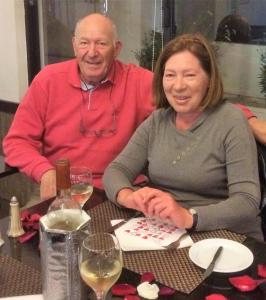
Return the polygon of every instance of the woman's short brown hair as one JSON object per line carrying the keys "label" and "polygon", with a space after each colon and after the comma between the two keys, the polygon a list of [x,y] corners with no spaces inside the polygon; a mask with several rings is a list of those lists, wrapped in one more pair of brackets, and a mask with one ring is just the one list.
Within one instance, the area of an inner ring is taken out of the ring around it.
{"label": "woman's short brown hair", "polygon": [[208,75],[210,80],[208,90],[206,96],[203,100],[201,104],[201,108],[204,109],[207,107],[214,107],[219,103],[223,101],[223,86],[221,78],[219,74],[218,68],[213,47],[207,41],[202,34],[198,33],[192,34],[184,34],[179,36],[172,40],[165,46],[156,63],[153,81],[153,93],[155,101],[156,108],[166,108],[170,106],[170,105],[165,95],[163,87],[163,77],[166,63],[170,57],[177,53],[188,51],[192,53],[200,62],[201,66]]}

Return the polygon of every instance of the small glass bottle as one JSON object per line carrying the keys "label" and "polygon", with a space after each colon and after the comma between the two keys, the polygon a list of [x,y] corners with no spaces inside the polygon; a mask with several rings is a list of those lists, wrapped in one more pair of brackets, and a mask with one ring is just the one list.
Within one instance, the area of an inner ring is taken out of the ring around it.
{"label": "small glass bottle", "polygon": [[72,199],[71,196],[70,170],[70,165],[68,159],[62,158],[57,160],[55,165],[56,169],[56,183],[57,195],[55,200],[51,204],[48,210],[47,215],[49,223],[49,229],[54,229],[68,231],[72,231],[77,229],[82,222],[82,212],[80,204]]}

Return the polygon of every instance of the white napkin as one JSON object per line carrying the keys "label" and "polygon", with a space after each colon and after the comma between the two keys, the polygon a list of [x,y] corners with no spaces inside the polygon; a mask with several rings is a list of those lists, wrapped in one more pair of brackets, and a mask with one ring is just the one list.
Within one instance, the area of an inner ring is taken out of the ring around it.
{"label": "white napkin", "polygon": [[37,294],[35,295],[30,295],[22,296],[10,297],[0,298],[0,299],[5,300],[5,299],[8,300],[43,300],[43,295],[39,294],[37,296]]}
{"label": "white napkin", "polygon": [[[154,250],[165,250],[164,246],[166,246],[177,239],[180,235],[186,231],[185,229],[179,229],[171,225],[165,223],[161,221],[153,221],[153,226],[146,226],[147,218],[141,217],[139,218],[134,218],[130,220],[126,223],[115,230],[115,234],[120,244],[121,249],[124,251]],[[180,244],[178,248],[180,248],[191,246],[193,242],[189,235],[182,237]],[[120,222],[122,220],[112,220],[110,224],[114,225]]]}

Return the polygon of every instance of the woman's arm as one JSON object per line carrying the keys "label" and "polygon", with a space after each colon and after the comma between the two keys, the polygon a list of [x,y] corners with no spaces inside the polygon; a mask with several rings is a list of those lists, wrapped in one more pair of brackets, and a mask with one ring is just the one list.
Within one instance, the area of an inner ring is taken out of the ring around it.
{"label": "woman's arm", "polygon": [[[103,180],[104,187],[107,195],[110,200],[124,206],[130,207],[130,204],[127,205],[124,200],[129,193],[137,189],[133,185],[135,179],[140,174],[147,164],[148,160],[149,136],[151,132],[151,121],[152,115],[142,123],[137,129],[124,149],[117,157],[114,161],[109,164],[104,173]],[[117,198],[119,194],[119,200]],[[127,189],[124,191],[122,190]]]}
{"label": "woman's arm", "polygon": [[260,192],[257,161],[257,154],[255,141],[250,129],[248,127],[247,121],[240,115],[233,115],[227,117],[227,122],[220,130],[225,130],[224,135],[223,147],[225,152],[225,165],[227,177],[228,198],[212,205],[194,207],[199,214],[197,230],[208,230],[225,228],[236,232],[248,234],[259,237],[259,220],[257,217],[259,212]]}

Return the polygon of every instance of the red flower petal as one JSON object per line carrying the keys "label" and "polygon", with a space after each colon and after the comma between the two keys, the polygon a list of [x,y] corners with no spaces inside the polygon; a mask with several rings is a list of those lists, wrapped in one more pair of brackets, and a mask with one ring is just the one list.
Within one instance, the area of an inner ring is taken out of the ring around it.
{"label": "red flower petal", "polygon": [[251,277],[247,275],[242,275],[244,276],[234,277],[229,278],[229,281],[234,287],[243,292],[250,291],[254,290],[257,286],[257,285],[256,281],[251,278]]}
{"label": "red flower petal", "polygon": [[132,294],[136,294],[136,289],[133,285],[127,284],[115,284],[111,289],[111,293],[116,296],[126,296]]}
{"label": "red flower petal", "polygon": [[260,277],[266,278],[266,265],[264,264],[259,264],[257,267],[257,272]]}
{"label": "red flower petal", "polygon": [[141,276],[141,280],[140,278],[141,283],[146,281],[146,282],[150,283],[155,280],[155,278],[153,274],[154,273],[148,272],[143,273]]}
{"label": "red flower petal", "polygon": [[175,290],[169,287],[164,286],[160,288],[159,295],[164,296],[170,296],[174,294],[175,292]]}
{"label": "red flower petal", "polygon": [[23,234],[23,235],[18,238],[20,243],[23,243],[29,240],[38,233],[36,232],[38,231],[30,231]]}
{"label": "red flower petal", "polygon": [[124,300],[141,300],[141,298],[139,296],[135,295],[126,295],[124,298]]}
{"label": "red flower petal", "polygon": [[229,299],[221,294],[211,294],[207,296],[206,295],[205,300],[229,300]]}

